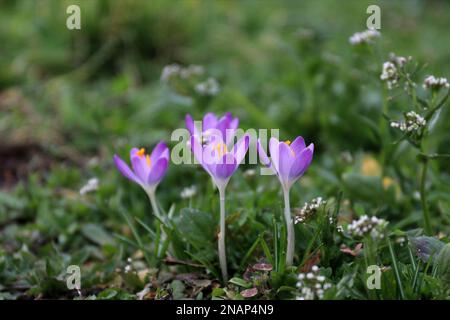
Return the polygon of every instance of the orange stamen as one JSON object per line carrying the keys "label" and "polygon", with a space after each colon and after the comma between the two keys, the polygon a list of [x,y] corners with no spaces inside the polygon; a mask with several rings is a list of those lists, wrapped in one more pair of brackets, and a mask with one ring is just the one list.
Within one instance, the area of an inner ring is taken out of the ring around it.
{"label": "orange stamen", "polygon": [[136,152],[136,156],[137,154],[139,157],[143,157],[141,156],[145,155],[145,150],[146,149],[142,148],[140,150]]}
{"label": "orange stamen", "polygon": [[151,159],[149,155],[146,155],[146,162],[149,167],[151,166]]}

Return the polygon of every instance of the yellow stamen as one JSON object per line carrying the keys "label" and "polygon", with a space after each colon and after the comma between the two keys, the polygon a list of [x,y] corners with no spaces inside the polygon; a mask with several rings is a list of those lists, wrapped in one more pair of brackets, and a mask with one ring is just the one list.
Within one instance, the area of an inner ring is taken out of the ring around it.
{"label": "yellow stamen", "polygon": [[145,150],[146,149],[142,148],[140,150],[135,153],[140,157],[143,157],[141,156],[145,155]]}
{"label": "yellow stamen", "polygon": [[151,166],[151,159],[149,155],[146,155],[146,162],[149,167]]}
{"label": "yellow stamen", "polygon": [[222,143],[217,143],[215,147],[216,147],[217,155],[218,158],[220,158],[225,154],[228,152],[226,144]]}
{"label": "yellow stamen", "polygon": [[292,155],[295,157],[295,153],[293,149],[290,147],[291,141],[290,140],[287,140],[283,142],[288,145],[290,149]]}

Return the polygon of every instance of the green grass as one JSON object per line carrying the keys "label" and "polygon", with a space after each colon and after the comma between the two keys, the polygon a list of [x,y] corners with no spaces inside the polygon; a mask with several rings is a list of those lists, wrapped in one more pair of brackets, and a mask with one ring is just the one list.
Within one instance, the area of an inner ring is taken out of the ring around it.
{"label": "green grass", "polygon": [[[365,30],[366,7],[374,1],[143,1],[2,1],[0,11],[0,299],[62,298],[67,299],[137,299],[139,291],[144,298],[242,299],[242,290],[257,287],[258,294],[250,299],[295,299],[298,272],[308,271],[314,263],[332,285],[324,299],[449,299],[449,290],[450,166],[445,155],[450,154],[450,120],[448,102],[443,105],[433,129],[421,139],[419,150],[403,138],[385,119],[402,119],[402,114],[420,105],[402,91],[389,92],[378,78],[390,52],[411,57],[423,68],[414,75],[419,99],[429,98],[420,86],[425,75],[450,76],[449,44],[445,30],[450,29],[450,4],[443,1],[378,1],[382,11],[382,35],[372,47],[352,48],[347,39],[355,32]],[[282,141],[302,134],[307,142],[315,142],[315,157],[309,170],[291,190],[291,206],[296,213],[303,203],[321,195],[328,203],[304,224],[296,224],[295,267],[286,267],[282,194],[276,177],[259,175],[259,166],[245,165],[233,176],[227,190],[227,254],[230,283],[221,283],[217,249],[219,198],[206,173],[198,166],[170,164],[168,173],[156,192],[166,222],[155,219],[144,191],[121,176],[112,162],[114,152],[125,158],[132,146],[152,147],[163,138],[172,148],[177,143],[169,140],[173,130],[184,127],[184,117],[188,112],[198,119],[209,110],[220,114],[229,111],[239,118],[241,128],[279,128]],[[217,79],[222,89],[218,95],[207,99],[192,92],[195,81],[162,84],[159,77],[165,65],[202,65],[207,75]],[[356,238],[336,230],[365,214],[388,220],[385,239]],[[79,3],[82,14],[82,30],[69,32],[65,26],[67,4]],[[73,264],[81,266],[81,293],[66,288],[66,267]],[[382,267],[381,290],[368,290],[366,267],[372,263]],[[92,177],[99,178],[99,190],[81,196],[78,191]],[[181,199],[180,192],[193,184],[198,190],[192,199]],[[364,249],[355,256],[341,252],[342,245],[352,249],[361,242]],[[260,263],[271,264],[272,271],[257,270]],[[424,202],[429,214],[429,227],[423,214]],[[424,178],[422,169],[424,158],[428,167]],[[244,173],[249,169],[257,169],[254,176]]]}

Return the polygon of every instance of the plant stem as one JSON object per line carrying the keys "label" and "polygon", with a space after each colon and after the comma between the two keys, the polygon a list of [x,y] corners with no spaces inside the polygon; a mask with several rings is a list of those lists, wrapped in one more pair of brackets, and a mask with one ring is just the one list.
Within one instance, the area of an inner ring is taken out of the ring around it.
{"label": "plant stem", "polygon": [[220,229],[218,237],[218,247],[219,259],[223,280],[225,284],[228,280],[227,265],[226,257],[225,234],[225,215],[226,217],[225,208],[225,188],[219,188],[220,204]]}
{"label": "plant stem", "polygon": [[154,256],[158,257],[161,248],[160,247],[160,243],[163,243],[166,239],[167,237],[165,232],[163,228],[163,223],[160,223],[163,221],[158,207],[155,194],[155,190],[149,190],[147,192],[152,208],[154,214],[157,218],[158,225],[157,228],[161,229],[159,230],[161,231],[156,233],[161,235],[160,236],[155,247],[156,252]]}
{"label": "plant stem", "polygon": [[295,245],[295,238],[293,222],[291,216],[290,206],[289,193],[289,188],[283,188],[284,200],[284,216],[286,224],[287,234],[287,243],[286,262],[286,266],[290,266],[293,264],[293,260]]}
{"label": "plant stem", "polygon": [[425,186],[427,173],[428,165],[428,160],[429,159],[425,158],[421,161],[423,161],[423,165],[421,178],[420,189],[420,194],[424,219],[424,227],[426,234],[430,235],[432,234],[432,230],[430,221],[430,217],[428,208],[427,203]]}

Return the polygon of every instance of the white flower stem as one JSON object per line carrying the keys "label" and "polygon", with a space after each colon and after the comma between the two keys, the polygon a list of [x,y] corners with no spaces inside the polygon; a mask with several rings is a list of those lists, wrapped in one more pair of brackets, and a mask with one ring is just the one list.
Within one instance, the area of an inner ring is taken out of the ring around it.
{"label": "white flower stem", "polygon": [[161,222],[164,221],[160,213],[156,199],[155,193],[155,189],[150,189],[152,190],[147,190],[148,197],[149,197],[153,212],[156,217],[157,217],[159,226],[161,231],[160,241],[159,242],[160,244],[157,250],[157,254],[158,256],[162,253],[160,251],[164,241],[166,240],[167,236],[164,230],[163,225]]}
{"label": "white flower stem", "polygon": [[156,201],[155,190],[151,190],[147,192],[147,193],[149,197],[153,212],[158,219],[161,219],[161,217],[158,206]]}
{"label": "white flower stem", "polygon": [[283,188],[284,202],[284,216],[286,224],[287,234],[287,243],[286,262],[286,266],[290,266],[293,264],[293,260],[295,245],[295,235],[294,230],[293,221],[291,217],[290,205],[289,192],[289,188]]}
{"label": "white flower stem", "polygon": [[225,215],[226,217],[225,208],[225,187],[219,188],[220,204],[220,229],[218,237],[218,247],[219,259],[223,280],[225,284],[228,281],[227,264],[226,256],[225,235]]}

